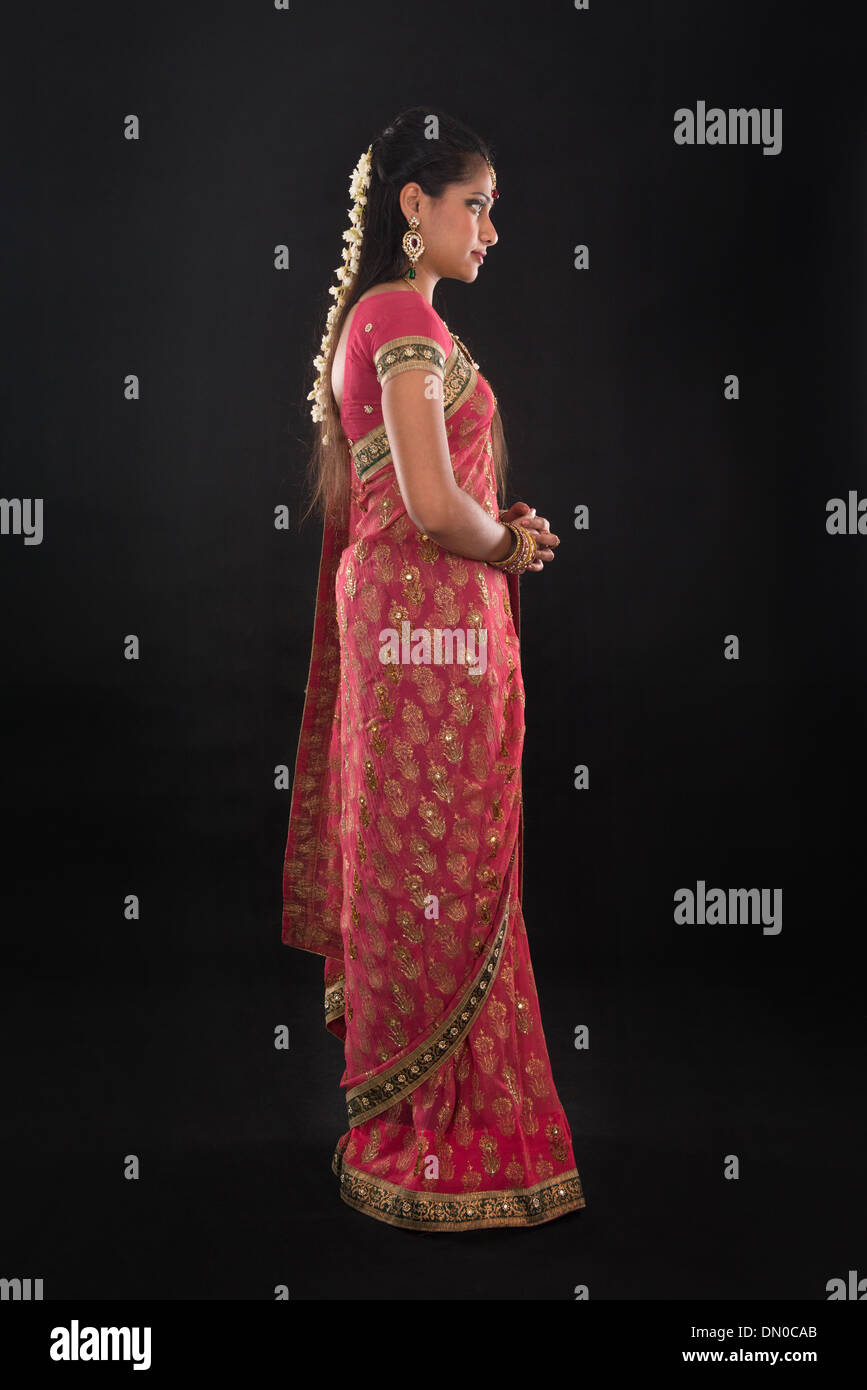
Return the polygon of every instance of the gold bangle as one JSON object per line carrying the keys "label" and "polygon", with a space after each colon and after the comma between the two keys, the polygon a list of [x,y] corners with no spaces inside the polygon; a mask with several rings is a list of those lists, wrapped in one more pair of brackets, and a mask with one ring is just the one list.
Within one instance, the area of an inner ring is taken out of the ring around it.
{"label": "gold bangle", "polygon": [[509,522],[502,522],[515,536],[515,545],[511,552],[501,561],[488,561],[492,566],[508,573],[521,574],[536,560],[537,548],[535,538],[528,529],[517,524]]}
{"label": "gold bangle", "polygon": [[520,540],[517,535],[515,526],[507,522],[500,522],[511,534],[513,543],[510,550],[502,560],[492,560],[488,562],[494,567],[503,568],[508,564],[511,563],[518,554],[520,545]]}

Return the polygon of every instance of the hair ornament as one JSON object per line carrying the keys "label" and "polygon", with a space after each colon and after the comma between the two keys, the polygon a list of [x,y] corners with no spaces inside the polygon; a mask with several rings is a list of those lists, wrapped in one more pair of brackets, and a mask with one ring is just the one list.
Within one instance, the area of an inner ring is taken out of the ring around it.
{"label": "hair ornament", "polygon": [[[323,375],[329,359],[334,325],[339,313],[346,293],[357,273],[364,227],[364,215],[371,175],[372,143],[360,157],[350,178],[349,190],[354,205],[348,210],[351,226],[343,232],[343,238],[347,243],[342,252],[343,265],[335,271],[339,284],[328,288],[335,300],[327,315],[325,331],[318,356],[313,359],[318,375],[312,391],[306,397],[313,402],[311,416],[315,423],[326,419],[326,404],[329,385]],[[322,441],[327,444],[327,434]]]}

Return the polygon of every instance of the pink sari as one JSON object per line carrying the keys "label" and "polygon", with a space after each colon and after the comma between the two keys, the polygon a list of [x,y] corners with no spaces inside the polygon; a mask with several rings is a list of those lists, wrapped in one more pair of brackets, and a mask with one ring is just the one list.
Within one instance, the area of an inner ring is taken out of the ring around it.
{"label": "pink sari", "polygon": [[357,305],[348,336],[341,420],[347,437],[348,523],[324,525],[312,653],[294,780],[284,870],[283,943],[325,956],[325,1024],[344,1044],[348,1130],[337,1143],[332,1164],[344,1202],[377,1219],[414,1230],[445,1231],[539,1224],[585,1205],[569,1127],[553,1082],[521,908],[523,826],[521,784],[525,700],[519,650],[518,580],[488,565],[444,550],[410,522],[396,479],[381,410],[381,387],[396,372],[421,369],[442,381],[446,428],[455,480],[496,519],[498,502],[492,464],[491,423],[496,399],[478,369],[419,292],[382,291]]}

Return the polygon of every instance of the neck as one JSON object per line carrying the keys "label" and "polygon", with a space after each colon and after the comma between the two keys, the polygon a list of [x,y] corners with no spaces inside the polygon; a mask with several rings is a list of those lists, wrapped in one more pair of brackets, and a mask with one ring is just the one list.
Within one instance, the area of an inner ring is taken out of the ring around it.
{"label": "neck", "polygon": [[428,303],[432,305],[434,289],[440,277],[436,275],[419,263],[415,267],[416,272],[415,279],[409,280],[405,272],[403,277],[405,281],[425,297]]}

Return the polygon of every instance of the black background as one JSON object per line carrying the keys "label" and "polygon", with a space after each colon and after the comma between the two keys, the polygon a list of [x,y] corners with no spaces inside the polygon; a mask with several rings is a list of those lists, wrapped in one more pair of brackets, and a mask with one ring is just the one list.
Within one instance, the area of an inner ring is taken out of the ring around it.
{"label": "black background", "polygon": [[[42,7],[7,30],[2,496],[44,498],[44,543],[1,536],[4,720],[2,1276],[44,1278],[46,1298],[267,1299],[284,1283],[294,1299],[569,1299],[579,1283],[596,1299],[824,1299],[827,1280],[866,1267],[862,1134],[863,1016],[864,538],[825,534],[826,500],[864,486],[866,104],[862,51],[840,9],[755,2],[472,6],[203,4]],[[341,1203],[329,1160],[345,1124],[341,1046],[322,1026],[322,959],[280,944],[281,879],[289,796],[274,789],[274,767],[294,764],[309,659],[320,525],[275,531],[274,507],[303,512],[311,366],[348,219],[350,170],[376,133],[403,107],[425,104],[457,114],[492,143],[500,193],[494,216],[500,239],[474,285],[440,284],[434,305],[468,345],[499,398],[512,459],[511,492],[548,516],[562,541],[554,564],[521,580],[522,660],[526,688],[524,909],[555,1080],[570,1123],[587,1209],[536,1229],[417,1235],[370,1220]],[[696,883],[783,889],[783,930],[674,924],[673,892]],[[706,105],[782,108],[782,149],[674,145],[673,112]],[[125,634],[140,635],[141,660],[123,660]],[[725,634],[740,636],[740,661],[722,659]],[[589,764],[590,791],[573,790],[575,764]],[[126,894],[141,896],[141,921],[123,918]],[[723,1180],[724,1155],[740,1156],[740,1180]],[[577,243],[589,245],[590,271],[572,269]],[[125,1155],[141,1158],[140,1181],[123,1179]],[[141,400],[124,400],[126,374],[139,374]],[[739,375],[741,400],[723,399],[726,374]],[[573,529],[576,505],[590,506],[590,531]],[[576,1025],[590,1026],[590,1051],[573,1049]],[[137,143],[122,138],[129,112],[142,121]],[[274,270],[274,246],[286,243],[291,269]],[[290,1026],[289,1052],[273,1048],[278,1025]]]}

